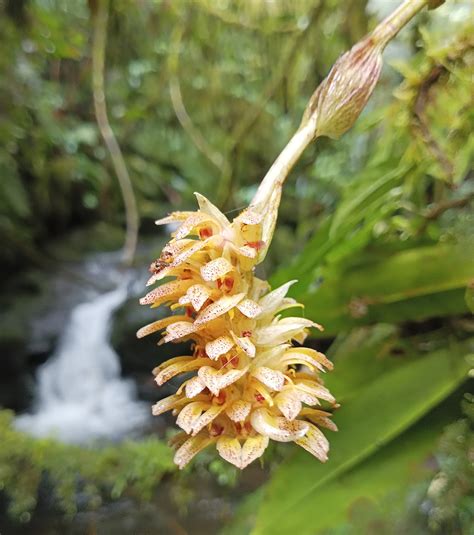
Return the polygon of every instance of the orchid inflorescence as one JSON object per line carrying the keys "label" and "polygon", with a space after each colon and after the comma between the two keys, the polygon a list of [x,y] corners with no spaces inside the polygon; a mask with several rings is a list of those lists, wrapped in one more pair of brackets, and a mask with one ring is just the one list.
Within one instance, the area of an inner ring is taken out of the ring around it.
{"label": "orchid inflorescence", "polygon": [[306,147],[319,136],[340,137],[352,126],[370,98],[381,72],[383,50],[388,43],[413,16],[426,6],[433,10],[444,0],[406,0],[367,36],[339,58],[309,101],[300,126],[263,179],[249,207],[230,222],[224,214],[202,195],[196,194],[199,206],[197,212],[173,212],[157,224],[180,224],[158,259],[151,266],[152,276],[148,283],[163,282],[141,299],[141,303],[157,307],[168,302],[172,311],[181,309],[182,313],[153,322],[138,331],[138,337],[165,330],[160,343],[193,340],[192,355],[173,358],[154,368],[155,380],[159,386],[180,374],[189,374],[174,395],[164,398],[154,405],[153,414],[158,415],[170,410],[177,416],[177,424],[183,431],[174,438],[176,464],[182,469],[200,450],[214,443],[221,457],[242,469],[262,455],[270,439],[281,442],[294,442],[325,463],[330,445],[319,427],[336,430],[329,409],[337,407],[335,400],[323,384],[320,373],[332,369],[332,364],[321,352],[301,346],[312,327],[322,329],[319,325],[303,317],[281,317],[281,311],[302,306],[286,295],[294,280],[272,291],[268,283],[255,276],[254,267],[264,259],[274,231],[283,182]]}
{"label": "orchid inflorescence", "polygon": [[158,415],[171,410],[177,415],[177,424],[183,430],[173,441],[176,448],[175,461],[181,469],[202,449],[214,442],[221,457],[242,469],[262,455],[270,439],[282,442],[294,441],[323,462],[327,460],[329,444],[319,427],[337,429],[329,418],[331,413],[321,409],[321,400],[334,407],[336,401],[322,383],[320,373],[332,367],[332,363],[321,353],[313,349],[291,345],[293,340],[302,345],[311,327],[322,328],[311,320],[300,317],[281,317],[280,311],[302,306],[286,295],[294,280],[272,291],[269,284],[254,275],[254,267],[261,259],[268,244],[261,240],[267,218],[275,217],[270,211],[263,212],[251,207],[239,214],[232,222],[203,196],[196,194],[199,205],[198,212],[175,212],[156,222],[160,224],[180,223],[158,259],[151,266],[152,275],[148,285],[173,277],[149,292],[140,302],[154,308],[168,302],[172,311],[182,309],[182,313],[153,322],[138,331],[138,337],[165,330],[160,343],[192,340],[192,355],[173,358],[154,368],[155,382],[160,386],[180,373],[194,374],[183,382],[176,393],[159,401],[153,406],[153,414]]}

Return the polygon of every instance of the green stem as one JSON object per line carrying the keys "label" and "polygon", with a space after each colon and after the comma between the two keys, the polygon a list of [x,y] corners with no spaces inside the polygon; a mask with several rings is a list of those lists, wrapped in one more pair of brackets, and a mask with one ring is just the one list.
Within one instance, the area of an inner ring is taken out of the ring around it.
{"label": "green stem", "polygon": [[108,120],[104,84],[105,52],[106,44],[109,0],[98,0],[97,7],[97,12],[93,14],[94,26],[92,56],[93,82],[93,95],[96,118],[99,130],[110,155],[119,184],[125,208],[126,226],[126,235],[123,250],[123,263],[130,266],[133,261],[136,248],[139,223],[139,219],[136,201],[131,180],[119,145]]}
{"label": "green stem", "polygon": [[[300,127],[285,147],[263,179],[250,205],[263,207],[268,204],[274,190],[282,187],[285,180],[305,149],[315,139],[317,122],[317,113],[313,113],[311,117]],[[388,42],[395,37],[402,28],[424,7],[429,4],[431,0],[406,0],[389,16],[378,25],[370,35],[373,46],[385,47]]]}

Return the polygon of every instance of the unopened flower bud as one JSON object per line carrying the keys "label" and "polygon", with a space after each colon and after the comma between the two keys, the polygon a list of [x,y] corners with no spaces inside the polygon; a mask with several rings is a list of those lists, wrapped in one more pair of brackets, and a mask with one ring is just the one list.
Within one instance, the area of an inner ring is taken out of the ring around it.
{"label": "unopened flower bud", "polygon": [[315,121],[315,137],[326,136],[336,139],[350,129],[364,108],[374,89],[379,77],[382,65],[382,54],[383,47],[372,39],[368,37],[338,59],[328,75],[313,94],[303,117],[303,124],[311,120]]}

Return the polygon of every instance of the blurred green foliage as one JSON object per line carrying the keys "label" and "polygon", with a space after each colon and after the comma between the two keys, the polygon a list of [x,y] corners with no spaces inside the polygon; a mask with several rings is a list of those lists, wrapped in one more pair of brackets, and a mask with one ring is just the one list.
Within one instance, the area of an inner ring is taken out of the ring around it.
{"label": "blurred green foliage", "polygon": [[76,513],[78,493],[82,493],[87,499],[87,507],[96,508],[101,504],[103,499],[117,499],[124,494],[141,499],[150,499],[157,485],[165,474],[175,470],[171,449],[158,439],[151,437],[136,441],[128,441],[116,446],[108,446],[94,449],[63,444],[52,439],[34,439],[23,433],[16,431],[12,425],[13,413],[3,409],[0,413],[0,489],[5,491],[9,501],[9,513],[21,520],[27,520],[36,506],[40,485],[45,485],[49,492],[54,489],[54,502],[65,514],[72,515]]}
{"label": "blurred green foliage", "polygon": [[[285,186],[278,228],[263,270],[275,284],[298,278],[291,294],[305,304],[305,314],[326,326],[322,337],[335,338],[328,353],[337,365],[326,381],[343,405],[334,418],[341,431],[331,437],[331,459],[323,467],[304,453],[286,449],[267,486],[247,498],[230,532],[267,534],[298,526],[298,533],[330,529],[337,533],[365,533],[388,532],[387,520],[399,511],[408,488],[417,495],[414,508],[431,499],[432,523],[419,524],[415,512],[398,525],[407,533],[466,533],[473,515],[465,476],[468,438],[470,431],[467,421],[455,424],[444,434],[434,467],[422,469],[443,427],[453,419],[452,412],[432,412],[453,390],[465,388],[466,356],[472,352],[472,291],[474,247],[473,193],[474,119],[471,78],[474,59],[474,30],[468,1],[448,0],[440,10],[422,14],[389,50],[381,83],[356,127],[337,142],[323,139],[307,150]],[[106,68],[109,116],[129,166],[144,230],[157,215],[193,206],[192,192],[198,190],[227,210],[237,210],[250,200],[258,182],[296,128],[308,98],[336,58],[374,25],[363,0],[287,1],[214,0],[133,2],[111,1]],[[88,3],[69,0],[0,0],[0,49],[9,52],[0,55],[0,229],[2,270],[40,260],[51,237],[98,220],[122,226],[124,213],[111,167],[96,127],[92,106],[90,51],[91,24]],[[170,466],[167,452],[152,481],[142,469],[153,449],[165,447],[156,441],[123,445],[99,453],[26,438],[10,430],[8,416],[2,415],[2,431],[10,439],[0,449],[0,472],[16,512],[31,510],[43,469],[59,483],[58,495],[70,496],[75,484],[70,473],[77,469],[97,495],[104,484],[118,495],[143,484],[146,492]],[[17,478],[8,463],[8,447],[18,452],[17,461],[29,465],[31,477]],[[205,466],[225,483],[232,484],[237,476],[213,460]],[[365,498],[383,511],[364,513]],[[412,470],[425,478],[425,486],[412,482]],[[436,470],[443,485],[430,484]],[[109,460],[116,468],[103,471]]]}

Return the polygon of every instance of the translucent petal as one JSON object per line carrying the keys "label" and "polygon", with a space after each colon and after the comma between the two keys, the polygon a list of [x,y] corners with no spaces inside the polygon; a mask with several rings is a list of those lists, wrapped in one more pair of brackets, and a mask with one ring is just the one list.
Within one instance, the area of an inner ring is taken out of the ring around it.
{"label": "translucent petal", "polygon": [[201,212],[196,212],[186,219],[183,224],[179,227],[174,236],[176,240],[182,239],[189,235],[192,230],[200,224],[207,221],[211,219],[209,215]]}
{"label": "translucent petal", "polygon": [[167,328],[166,334],[163,338],[160,343],[165,343],[183,338],[198,330],[192,322],[181,321],[169,325]]}
{"label": "translucent petal", "polygon": [[205,411],[195,422],[193,426],[192,433],[194,435],[200,431],[210,423],[224,410],[225,406],[223,405],[211,405],[208,410]]}
{"label": "translucent petal", "polygon": [[247,245],[235,249],[240,255],[241,255],[247,258],[253,259],[257,257],[257,253],[256,249]]}
{"label": "translucent petal", "polygon": [[[197,359],[193,357],[177,357],[168,361],[154,370],[153,373],[156,374],[155,382],[160,386],[172,378],[179,374],[195,370],[209,362],[205,359]],[[184,359],[179,362],[178,359]]]}
{"label": "translucent petal", "polygon": [[259,300],[259,303],[263,311],[261,316],[273,314],[279,307],[282,303],[289,289],[293,284],[297,282],[296,280],[292,280],[274,290],[270,292]]}
{"label": "translucent petal", "polygon": [[276,391],[280,391],[283,387],[285,383],[285,375],[279,371],[266,367],[259,367],[251,371],[251,375],[253,376],[270,389]]}
{"label": "translucent petal", "polygon": [[322,462],[326,462],[328,458],[329,442],[320,430],[312,424],[308,424],[309,428],[305,436],[296,440],[295,443],[302,447]]}
{"label": "translucent petal", "polygon": [[167,216],[163,218],[156,220],[155,223],[157,225],[162,225],[179,222],[186,220],[189,217],[195,213],[196,212],[186,212],[176,211],[178,212],[173,212]]}
{"label": "translucent petal", "polygon": [[245,297],[245,293],[241,293],[231,296],[224,296],[215,302],[211,304],[207,307],[199,314],[194,323],[197,326],[202,325],[217,318],[218,317],[224,314],[233,308]]}
{"label": "translucent petal", "polygon": [[248,366],[241,370],[237,369],[225,370],[227,369],[217,370],[209,366],[204,366],[199,369],[198,374],[201,379],[213,394],[217,396],[220,390],[228,386],[236,381],[246,373]]}
{"label": "translucent petal", "polygon": [[255,346],[249,337],[238,337],[233,333],[231,333],[233,338],[235,342],[246,354],[252,358],[254,358],[256,353],[256,349]]}
{"label": "translucent petal", "polygon": [[234,345],[234,341],[230,337],[226,336],[221,336],[216,339],[212,341],[207,343],[205,347],[206,353],[212,360],[216,360],[220,356],[228,352]]}
{"label": "translucent petal", "polygon": [[194,425],[201,415],[203,411],[209,407],[209,403],[196,401],[197,402],[192,402],[183,407],[179,413],[176,421],[177,425],[183,429],[187,434],[191,434],[193,430]]}
{"label": "translucent petal", "polygon": [[305,392],[320,399],[323,399],[331,403],[335,403],[335,398],[331,394],[327,388],[318,383],[314,382],[311,383],[308,381],[303,382],[295,383],[295,387],[302,392]]}
{"label": "translucent petal", "polygon": [[302,411],[301,415],[308,419],[312,422],[320,426],[328,429],[332,431],[337,431],[338,429],[336,425],[330,418],[332,416],[331,413],[325,411],[314,409],[305,408]]}
{"label": "translucent petal", "polygon": [[137,338],[141,338],[148,335],[160,330],[177,321],[185,320],[187,316],[180,316],[172,316],[158,320],[147,325],[139,329],[136,334]]}
{"label": "translucent petal", "polygon": [[205,385],[201,379],[197,375],[187,381],[185,385],[185,394],[187,398],[193,398],[204,390]]}
{"label": "translucent petal", "polygon": [[140,304],[144,305],[151,304],[155,304],[163,302],[182,294],[187,290],[192,283],[192,281],[188,280],[176,280],[164,284],[154,289],[140,299]]}
{"label": "translucent petal", "polygon": [[195,253],[199,251],[208,245],[210,238],[205,240],[191,240],[193,243],[183,251],[178,254],[174,259],[170,265],[174,267],[178,266],[182,264],[192,257]]}
{"label": "translucent petal", "polygon": [[262,311],[262,309],[259,304],[254,301],[250,299],[246,298],[241,301],[237,306],[241,313],[247,317],[252,319],[257,317]]}
{"label": "translucent petal", "polygon": [[224,436],[219,438],[216,445],[216,449],[221,457],[235,466],[241,469],[241,446],[238,440],[235,438]]}
{"label": "translucent petal", "polygon": [[291,359],[297,358],[302,364],[310,364],[320,369],[324,369],[323,366],[331,371],[333,368],[332,362],[327,359],[325,355],[313,349],[301,347],[302,348],[293,348],[286,351],[284,356],[285,362],[288,358]]}
{"label": "translucent petal", "polygon": [[152,406],[152,414],[155,416],[159,415],[172,409],[182,400],[181,396],[175,394],[164,398],[160,400]]}
{"label": "translucent petal", "polygon": [[230,225],[230,222],[222,212],[204,196],[196,192],[195,193],[196,197],[201,211],[209,215],[223,228],[224,228]]}
{"label": "translucent petal", "polygon": [[247,438],[242,446],[236,438],[224,437],[219,438],[216,447],[222,458],[239,468],[243,469],[256,459],[262,455],[268,445],[269,439],[265,436],[258,435],[258,436]]}
{"label": "translucent petal", "polygon": [[186,294],[180,301],[181,304],[191,303],[193,307],[196,311],[199,311],[212,293],[212,290],[201,284],[195,284],[187,290]]}
{"label": "translucent petal", "polygon": [[254,429],[259,433],[267,436],[273,440],[284,442],[294,441],[303,437],[308,430],[311,424],[300,420],[296,420],[290,421],[283,417],[273,416],[264,408],[254,410],[251,416],[251,423]]}
{"label": "translucent petal", "polygon": [[147,287],[152,285],[156,282],[165,278],[169,276],[172,276],[176,274],[176,268],[172,267],[165,267],[158,272],[160,273],[153,273],[153,274],[148,280],[146,284]]}
{"label": "translucent petal", "polygon": [[262,456],[269,442],[269,437],[261,435],[256,436],[247,438],[242,447],[241,464],[241,468],[243,469],[256,459]]}
{"label": "translucent petal", "polygon": [[280,325],[281,324],[299,324],[307,328],[315,328],[321,331],[323,331],[324,330],[322,326],[306,318],[296,317],[286,317],[279,320]]}
{"label": "translucent petal", "polygon": [[242,400],[238,400],[233,403],[226,409],[226,413],[231,420],[235,422],[241,422],[245,420],[249,414],[251,409],[251,403],[247,401]]}
{"label": "translucent petal", "polygon": [[202,278],[206,281],[215,281],[220,278],[224,276],[228,273],[234,269],[231,263],[226,259],[221,257],[211,261],[205,265],[200,269]]}
{"label": "translucent petal", "polygon": [[299,415],[302,408],[302,404],[297,394],[290,389],[278,393],[276,397],[275,395],[274,401],[276,405],[280,410],[285,417],[289,420],[293,420]]}
{"label": "translucent petal", "polygon": [[184,442],[181,446],[176,452],[174,457],[174,461],[178,466],[180,470],[198,453],[214,441],[214,439],[210,438],[207,434],[203,433],[190,438]]}
{"label": "translucent petal", "polygon": [[301,343],[306,336],[308,327],[317,327],[319,325],[305,318],[290,317],[286,318],[280,319],[267,326],[262,327],[257,330],[254,337],[255,343],[258,345],[276,345],[291,341],[293,339]]}
{"label": "translucent petal", "polygon": [[234,222],[242,223],[246,225],[257,225],[261,223],[263,219],[263,215],[259,212],[255,210],[250,209],[246,209],[237,216],[234,220]]}

